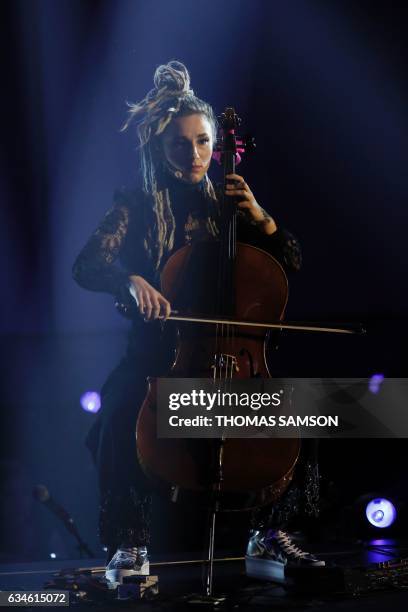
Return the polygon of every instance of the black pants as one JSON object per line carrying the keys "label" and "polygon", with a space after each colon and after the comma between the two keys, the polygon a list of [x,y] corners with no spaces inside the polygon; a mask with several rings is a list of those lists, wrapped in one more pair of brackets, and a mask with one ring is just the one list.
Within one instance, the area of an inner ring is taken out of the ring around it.
{"label": "black pants", "polygon": [[[144,359],[127,356],[109,376],[101,391],[102,406],[97,418],[86,439],[86,443],[92,454],[98,473],[100,496],[99,534],[102,543],[113,551],[122,543],[132,546],[148,545],[150,540],[151,504],[151,492],[150,483],[141,470],[137,459],[135,434],[137,415],[146,393],[146,376],[152,373],[151,365]],[[287,491],[273,508],[263,508],[253,513],[251,524],[253,528],[287,527],[293,519],[302,514],[316,516],[318,511],[319,481],[315,440],[307,440],[302,445],[302,457],[296,468],[294,481]]]}
{"label": "black pants", "polygon": [[146,379],[147,373],[139,361],[126,357],[109,376],[101,391],[102,406],[96,421],[89,432],[85,442],[91,452],[98,474],[100,497],[99,535],[102,543],[109,548],[115,548],[123,542],[133,546],[148,545],[150,537],[151,497],[150,484],[140,468],[137,458],[135,436],[137,415],[146,393]]}

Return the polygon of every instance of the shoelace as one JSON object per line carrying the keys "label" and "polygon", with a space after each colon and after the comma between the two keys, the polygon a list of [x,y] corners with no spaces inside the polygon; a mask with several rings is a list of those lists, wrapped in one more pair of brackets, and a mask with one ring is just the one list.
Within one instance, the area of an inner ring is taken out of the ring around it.
{"label": "shoelace", "polygon": [[309,553],[304,551],[292,543],[291,539],[287,533],[282,531],[278,531],[274,534],[277,541],[278,541],[284,551],[286,555],[291,555],[298,558],[303,558],[309,555]]}
{"label": "shoelace", "polygon": [[129,548],[121,547],[118,552],[122,555],[123,554],[132,558],[132,560],[136,561],[138,554],[138,549],[137,547],[133,547]]}

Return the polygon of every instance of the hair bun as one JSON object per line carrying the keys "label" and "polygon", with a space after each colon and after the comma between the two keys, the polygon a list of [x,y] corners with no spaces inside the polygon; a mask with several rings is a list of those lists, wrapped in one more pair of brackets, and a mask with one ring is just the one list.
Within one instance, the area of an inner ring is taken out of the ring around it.
{"label": "hair bun", "polygon": [[190,75],[185,65],[175,60],[159,66],[156,70],[154,76],[154,83],[156,90],[159,90],[165,88],[172,93],[188,93],[190,90]]}

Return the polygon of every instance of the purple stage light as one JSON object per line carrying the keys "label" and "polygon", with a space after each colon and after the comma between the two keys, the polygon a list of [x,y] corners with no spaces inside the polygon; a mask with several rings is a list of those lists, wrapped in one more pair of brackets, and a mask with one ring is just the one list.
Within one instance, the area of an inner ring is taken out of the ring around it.
{"label": "purple stage light", "polygon": [[368,384],[370,392],[377,394],[379,391],[382,383],[384,379],[384,375],[379,373],[372,376],[371,376],[369,380],[369,384]]}
{"label": "purple stage light", "polygon": [[85,411],[93,413],[97,413],[101,406],[101,402],[99,393],[92,391],[88,391],[81,396],[80,402],[82,407]]}
{"label": "purple stage light", "polygon": [[380,528],[385,528],[390,526],[395,521],[397,513],[393,503],[384,498],[376,498],[368,503],[366,509],[366,516],[369,522],[374,526]]}

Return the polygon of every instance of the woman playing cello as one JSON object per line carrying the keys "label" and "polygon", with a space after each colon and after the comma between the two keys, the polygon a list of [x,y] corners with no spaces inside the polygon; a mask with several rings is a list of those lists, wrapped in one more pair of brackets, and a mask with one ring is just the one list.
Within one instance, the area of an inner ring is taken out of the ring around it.
{"label": "woman playing cello", "polygon": [[[137,461],[135,433],[138,406],[142,404],[146,389],[146,376],[165,373],[171,362],[173,343],[162,331],[162,322],[170,315],[171,305],[160,292],[160,273],[171,254],[184,245],[205,240],[217,240],[219,197],[208,175],[216,138],[217,122],[211,106],[194,95],[186,67],[179,62],[173,61],[156,69],[154,77],[154,87],[141,102],[130,106],[129,118],[124,128],[136,119],[140,148],[142,184],[138,189],[116,191],[113,204],[78,256],[73,267],[73,277],[80,286],[93,291],[104,291],[116,297],[118,308],[124,312],[137,308],[141,316],[133,319],[126,355],[109,377],[102,389],[102,408],[86,439],[97,468],[101,498],[99,530],[102,543],[108,547],[107,579],[116,584],[126,575],[150,573],[147,550],[150,540],[151,493],[149,484],[143,476]],[[284,529],[294,509],[306,508],[309,513],[316,513],[318,485],[316,467],[308,460],[298,470],[297,480],[276,507],[254,520],[247,556],[283,564],[324,565],[317,558],[295,546]],[[238,209],[238,239],[260,247],[274,256],[287,272],[296,271],[302,266],[300,248],[297,239],[278,224],[259,204],[242,175],[227,175],[226,196],[236,198]]]}

